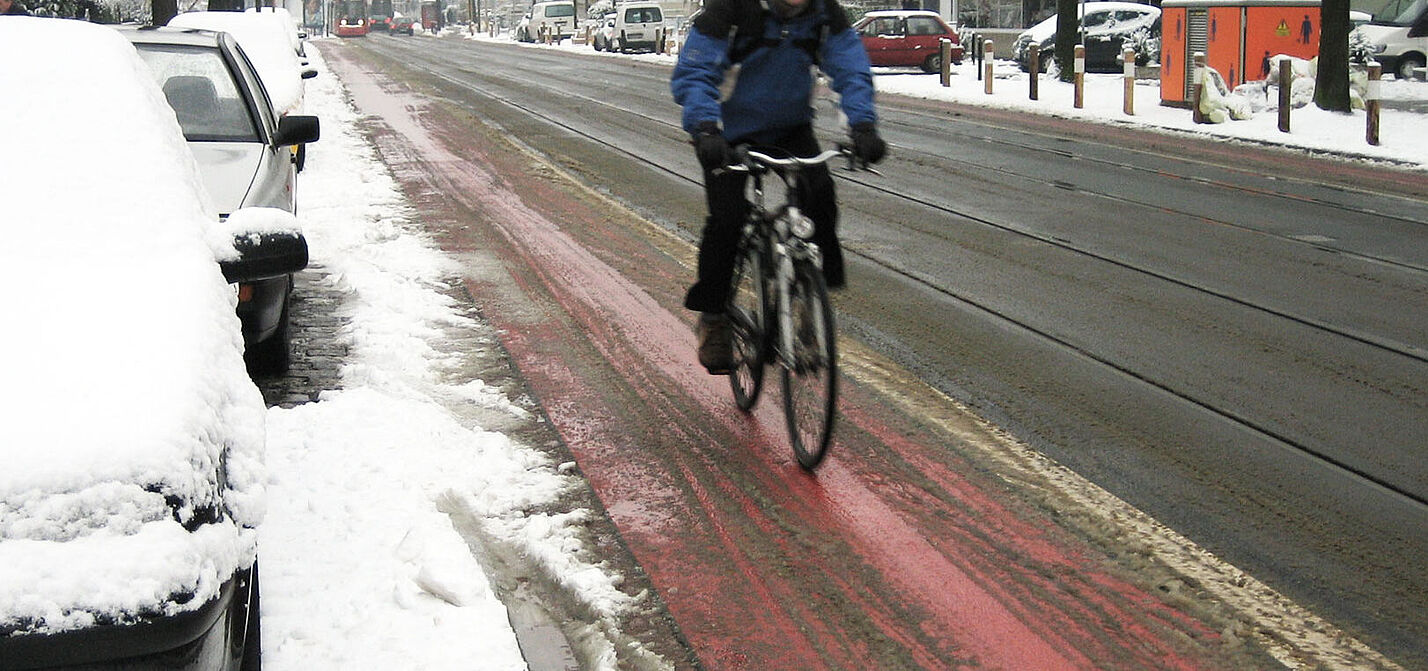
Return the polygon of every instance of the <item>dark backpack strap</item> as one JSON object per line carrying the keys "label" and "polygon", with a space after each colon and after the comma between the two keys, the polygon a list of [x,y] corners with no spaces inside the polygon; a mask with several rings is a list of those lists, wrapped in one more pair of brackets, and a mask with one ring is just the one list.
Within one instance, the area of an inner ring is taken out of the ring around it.
{"label": "dark backpack strap", "polygon": [[[759,48],[775,48],[781,43],[781,39],[764,36],[766,16],[772,11],[767,0],[756,0],[756,2],[746,2],[740,5],[741,12],[731,34],[729,56],[731,62],[737,63]],[[806,52],[815,65],[821,65],[820,51],[832,33],[851,27],[845,12],[836,0],[815,0],[814,11],[818,13],[813,29],[815,37],[793,40],[792,44]],[[756,6],[758,11],[747,11]]]}

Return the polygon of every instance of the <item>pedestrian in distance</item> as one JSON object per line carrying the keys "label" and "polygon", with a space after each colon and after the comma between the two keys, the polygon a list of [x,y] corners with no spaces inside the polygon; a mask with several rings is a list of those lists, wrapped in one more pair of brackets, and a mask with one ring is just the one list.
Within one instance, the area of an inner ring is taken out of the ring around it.
{"label": "pedestrian in distance", "polygon": [[29,11],[21,4],[12,0],[0,0],[0,15],[13,15],[26,16],[30,15]]}
{"label": "pedestrian in distance", "polygon": [[[854,154],[863,161],[874,163],[885,157],[886,145],[877,132],[872,78],[868,56],[837,0],[709,0],[695,18],[670,79],[674,100],[682,106],[682,125],[692,138],[703,173],[708,214],[701,234],[696,281],[686,293],[684,306],[701,314],[697,324],[699,362],[712,374],[727,375],[732,365],[731,333],[725,311],[741,229],[749,210],[744,193],[747,174],[718,170],[733,160],[732,145],[751,144],[797,156],[814,156],[820,151],[812,126],[813,66],[827,75],[848,121]],[[846,285],[843,259],[836,233],[838,212],[832,176],[824,165],[808,171],[802,204],[817,228],[813,240],[823,253],[825,279],[830,290]],[[739,68],[727,99],[720,91],[735,64]]]}

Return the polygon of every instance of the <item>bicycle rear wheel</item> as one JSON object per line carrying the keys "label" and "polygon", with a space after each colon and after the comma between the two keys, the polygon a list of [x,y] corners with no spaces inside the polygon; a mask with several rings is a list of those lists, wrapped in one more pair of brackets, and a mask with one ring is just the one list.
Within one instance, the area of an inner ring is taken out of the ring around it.
{"label": "bicycle rear wheel", "polygon": [[748,411],[756,403],[762,388],[766,347],[767,302],[764,289],[762,249],[750,235],[741,243],[735,266],[727,313],[730,321],[732,334],[733,366],[729,379],[738,408]]}
{"label": "bicycle rear wheel", "polygon": [[789,308],[793,347],[791,354],[792,366],[785,366],[783,372],[784,410],[793,450],[800,466],[811,471],[823,460],[830,443],[834,424],[838,382],[834,319],[824,280],[819,269],[808,263],[797,263],[790,287]]}

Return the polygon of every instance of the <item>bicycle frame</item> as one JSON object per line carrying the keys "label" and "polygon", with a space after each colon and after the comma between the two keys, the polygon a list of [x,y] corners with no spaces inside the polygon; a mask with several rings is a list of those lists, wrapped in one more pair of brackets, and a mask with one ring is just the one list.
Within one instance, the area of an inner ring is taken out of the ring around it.
{"label": "bicycle frame", "polygon": [[[753,227],[754,233],[762,238],[765,250],[765,276],[761,279],[765,287],[765,296],[770,295],[769,288],[775,297],[779,322],[777,331],[778,347],[774,348],[781,365],[790,370],[797,370],[798,363],[794,358],[794,338],[789,290],[797,261],[805,260],[821,273],[823,263],[821,251],[811,239],[814,223],[801,211],[799,201],[803,167],[821,164],[844,152],[828,150],[813,158],[776,159],[761,153],[749,151],[752,159],[730,169],[747,171],[752,178],[748,200],[750,205],[749,227]],[[766,209],[763,176],[772,172],[782,180],[787,194],[785,204],[772,214]],[[819,347],[825,345],[820,331],[817,335]],[[767,348],[769,333],[765,335]]]}

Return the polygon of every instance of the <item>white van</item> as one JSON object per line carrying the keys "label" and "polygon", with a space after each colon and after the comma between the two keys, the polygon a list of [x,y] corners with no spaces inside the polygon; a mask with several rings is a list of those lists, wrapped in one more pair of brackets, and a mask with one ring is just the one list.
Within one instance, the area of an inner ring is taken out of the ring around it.
{"label": "white van", "polygon": [[543,31],[551,35],[552,42],[574,37],[577,22],[575,6],[573,0],[553,0],[535,3],[530,12],[518,28],[516,38],[523,42],[533,42],[541,39]]}
{"label": "white van", "polygon": [[637,0],[618,4],[615,10],[615,22],[609,50],[624,52],[635,50],[657,50],[659,41],[665,30],[663,13],[659,1]]}
{"label": "white van", "polygon": [[1393,73],[1398,80],[1411,79],[1414,68],[1423,68],[1428,62],[1428,0],[1352,0],[1353,9],[1368,12],[1373,16],[1369,22],[1357,28],[1370,42],[1374,51],[1374,57],[1383,67],[1383,73]]}

